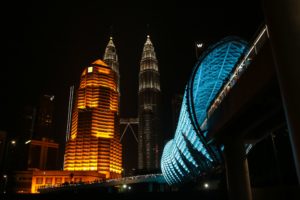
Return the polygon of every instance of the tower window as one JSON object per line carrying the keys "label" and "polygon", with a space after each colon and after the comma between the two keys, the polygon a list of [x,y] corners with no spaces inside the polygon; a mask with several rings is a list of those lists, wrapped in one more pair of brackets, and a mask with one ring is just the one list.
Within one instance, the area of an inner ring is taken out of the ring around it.
{"label": "tower window", "polygon": [[93,71],[93,67],[88,67],[88,73],[94,72]]}

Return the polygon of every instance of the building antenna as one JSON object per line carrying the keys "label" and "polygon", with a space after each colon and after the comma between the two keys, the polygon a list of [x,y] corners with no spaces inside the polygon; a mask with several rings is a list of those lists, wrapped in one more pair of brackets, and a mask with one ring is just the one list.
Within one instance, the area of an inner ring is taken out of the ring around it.
{"label": "building antenna", "polygon": [[148,37],[150,34],[150,24],[148,22],[147,27],[146,31]]}
{"label": "building antenna", "polygon": [[113,25],[110,25],[110,37],[114,36],[113,35]]}

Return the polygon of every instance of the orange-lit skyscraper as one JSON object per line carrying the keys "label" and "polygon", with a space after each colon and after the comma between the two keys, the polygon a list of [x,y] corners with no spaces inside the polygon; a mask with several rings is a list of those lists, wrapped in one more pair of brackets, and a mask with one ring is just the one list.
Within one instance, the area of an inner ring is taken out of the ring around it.
{"label": "orange-lit skyscraper", "polygon": [[118,62],[115,48],[111,37],[107,46],[104,57],[105,63],[100,59],[93,62],[90,66],[86,67],[82,73],[79,87],[76,95],[72,113],[72,119],[70,136],[66,144],[65,158],[64,165],[64,170],[71,171],[96,171],[108,178],[116,178],[121,176],[122,168],[122,147],[120,142],[119,127],[119,79]]}

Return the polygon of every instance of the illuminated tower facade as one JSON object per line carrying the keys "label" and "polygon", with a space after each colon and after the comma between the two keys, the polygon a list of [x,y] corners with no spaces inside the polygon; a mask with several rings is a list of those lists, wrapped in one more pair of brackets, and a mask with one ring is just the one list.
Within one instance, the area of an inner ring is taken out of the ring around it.
{"label": "illuminated tower facade", "polygon": [[[120,142],[119,125],[119,95],[118,84],[119,74],[118,76],[116,65],[109,66],[101,60],[95,60],[89,67],[85,68],[81,76],[80,85],[77,91],[73,108],[72,115],[70,135],[69,139],[66,144],[65,158],[64,165],[64,170],[71,171],[96,171],[104,176],[108,179],[121,177],[122,167],[122,147]],[[104,57],[107,61],[111,61],[109,55],[104,55]],[[113,44],[111,39],[109,45]],[[117,64],[117,62],[112,61],[113,64]],[[107,53],[109,46],[108,46],[105,53]]]}
{"label": "illuminated tower facade", "polygon": [[120,91],[120,87],[119,82],[120,84],[119,66],[118,57],[114,43],[112,37],[110,37],[110,39],[105,50],[104,57],[103,55],[103,60],[107,65],[111,67],[114,72],[116,73],[117,77],[117,89],[119,93]]}
{"label": "illuminated tower facade", "polygon": [[139,170],[144,170],[149,171],[158,169],[160,164],[160,155],[162,139],[160,138],[162,137],[160,123],[160,98],[161,94],[160,83],[160,76],[158,68],[158,64],[154,48],[149,36],[147,36],[147,39],[144,45],[142,56],[140,63],[139,82],[139,88],[138,101],[139,105],[138,110],[139,123],[138,138],[139,142],[138,147],[138,166]]}

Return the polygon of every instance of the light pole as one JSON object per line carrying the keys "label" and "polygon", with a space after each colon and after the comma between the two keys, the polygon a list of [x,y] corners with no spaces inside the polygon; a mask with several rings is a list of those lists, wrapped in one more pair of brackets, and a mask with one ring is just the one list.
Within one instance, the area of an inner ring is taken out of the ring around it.
{"label": "light pole", "polygon": [[125,177],[125,171],[123,167],[122,170],[122,177]]}
{"label": "light pole", "polygon": [[209,185],[206,181],[206,183],[203,184],[205,185],[203,185],[205,189],[209,189]]}
{"label": "light pole", "polygon": [[6,172],[7,168],[7,161],[9,152],[9,148],[11,147],[15,147],[17,143],[16,140],[12,139],[14,140],[10,140],[6,145],[5,153],[4,158],[4,172]]}
{"label": "light pole", "polygon": [[6,143],[5,152],[4,151],[3,166],[1,175],[1,179],[3,179],[3,184],[1,188],[3,190],[1,191],[4,195],[6,192],[6,188],[8,180],[7,165],[7,159],[9,151],[10,146],[11,147],[15,147],[16,145],[16,140],[13,139]]}
{"label": "light pole", "polygon": [[200,55],[199,54],[199,50],[203,48],[204,44],[199,42],[195,42],[195,51],[197,61]]}
{"label": "light pole", "polygon": [[7,176],[5,173],[3,176],[4,183],[3,186],[3,194],[6,194],[6,190],[7,180]]}

